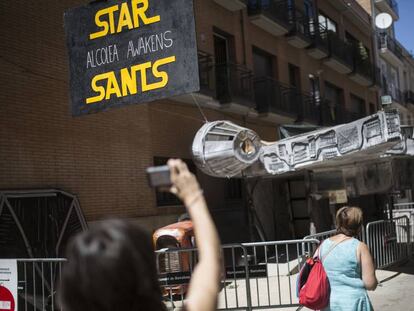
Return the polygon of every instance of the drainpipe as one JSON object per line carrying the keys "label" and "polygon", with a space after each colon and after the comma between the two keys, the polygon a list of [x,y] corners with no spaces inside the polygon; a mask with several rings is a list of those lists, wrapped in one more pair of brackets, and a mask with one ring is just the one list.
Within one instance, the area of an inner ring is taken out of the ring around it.
{"label": "drainpipe", "polygon": [[[371,14],[372,34],[372,39],[373,43],[372,43],[374,62],[375,66],[379,69],[379,77],[381,81],[382,79],[382,69],[380,65],[379,56],[378,45],[378,41],[376,28],[375,21],[376,14],[375,5],[375,1],[371,0]],[[380,104],[381,102],[382,86],[382,84],[379,92],[377,92],[377,110],[381,110],[382,108]]]}
{"label": "drainpipe", "polygon": [[243,55],[243,65],[246,65],[246,42],[245,33],[244,18],[244,14],[243,10],[240,10],[240,15],[241,33],[242,37]]}

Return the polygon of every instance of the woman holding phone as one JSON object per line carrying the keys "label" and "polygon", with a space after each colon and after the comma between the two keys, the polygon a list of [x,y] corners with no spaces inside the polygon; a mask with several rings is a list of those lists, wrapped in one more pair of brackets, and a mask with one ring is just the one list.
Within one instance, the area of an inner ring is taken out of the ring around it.
{"label": "woman holding phone", "polygon": [[[68,261],[65,266],[62,275],[62,283],[60,296],[63,309],[71,311],[80,311],[147,310],[158,311],[165,310],[158,281],[154,252],[150,236],[145,231],[129,222],[117,220],[100,223],[75,237],[69,245],[67,253]],[[195,177],[188,169],[185,163],[180,160],[169,160],[168,165],[170,169],[172,186],[170,190],[182,200],[192,220],[198,249],[199,261],[193,272],[185,304],[185,311],[212,311],[216,309],[218,292],[220,287],[221,259],[220,241],[206,204],[202,191]]]}

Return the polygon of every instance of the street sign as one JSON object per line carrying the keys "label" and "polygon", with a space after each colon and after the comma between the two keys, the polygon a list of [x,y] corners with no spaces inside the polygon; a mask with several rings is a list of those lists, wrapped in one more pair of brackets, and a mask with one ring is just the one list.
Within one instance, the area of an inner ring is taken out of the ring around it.
{"label": "street sign", "polygon": [[18,282],[17,271],[17,260],[0,259],[0,311],[6,310],[11,311],[18,310],[17,305],[17,286]]}
{"label": "street sign", "polygon": [[384,105],[391,105],[393,101],[392,102],[392,97],[389,95],[383,95],[385,96],[381,96],[381,104]]}
{"label": "street sign", "polygon": [[156,0],[110,0],[91,3],[85,6],[69,10],[64,15],[70,70],[70,89],[72,105],[72,114],[76,116],[105,110],[126,105],[144,103],[164,98],[199,91],[198,63],[193,5],[193,0],[170,0],[166,1]]}

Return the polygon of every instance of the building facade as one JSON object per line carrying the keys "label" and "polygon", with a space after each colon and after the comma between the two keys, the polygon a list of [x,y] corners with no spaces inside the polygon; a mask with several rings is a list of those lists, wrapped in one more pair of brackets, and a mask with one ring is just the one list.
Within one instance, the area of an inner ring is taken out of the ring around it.
{"label": "building facade", "polygon": [[68,60],[62,18],[65,9],[86,4],[82,0],[66,0],[43,3],[1,2],[0,7],[1,34],[0,51],[1,86],[0,101],[0,189],[59,188],[77,195],[87,220],[93,222],[108,217],[130,218],[152,230],[176,221],[185,210],[181,204],[170,195],[156,192],[147,186],[145,170],[148,166],[163,164],[170,157],[184,158],[200,180],[223,242],[246,241],[254,230],[267,239],[299,237],[308,234],[312,216],[309,212],[309,176],[297,176],[280,180],[243,181],[236,179],[216,179],[203,174],[191,163],[191,145],[195,134],[205,121],[226,119],[256,131],[263,140],[278,140],[278,127],[282,124],[303,124],[327,126],[348,122],[377,111],[379,104],[379,91],[383,82],[378,74],[370,14],[355,1],[351,6],[342,1],[290,0],[282,1],[194,0],[201,90],[197,93],[75,118],[70,115]]}

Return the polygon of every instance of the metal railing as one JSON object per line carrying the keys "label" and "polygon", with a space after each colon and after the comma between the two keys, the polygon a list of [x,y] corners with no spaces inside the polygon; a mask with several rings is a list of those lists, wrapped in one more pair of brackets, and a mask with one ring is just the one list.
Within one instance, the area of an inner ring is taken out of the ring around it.
{"label": "metal railing", "polygon": [[374,83],[375,79],[375,68],[371,61],[370,62],[369,58],[364,58],[364,56],[360,53],[358,48],[354,46],[354,72],[359,74],[373,81]]}
{"label": "metal railing", "polygon": [[253,79],[253,75],[252,71],[241,65],[232,63],[226,63],[222,64],[215,64],[216,86],[216,96],[219,101],[223,103],[227,103],[235,101],[248,106],[252,106],[254,101]]}
{"label": "metal railing", "polygon": [[322,241],[329,238],[329,237],[334,236],[337,232],[337,230],[335,229],[331,230],[330,230],[314,234],[310,235],[304,237],[305,240],[310,239],[316,239],[321,242]]}
{"label": "metal railing", "polygon": [[62,266],[66,259],[17,259],[18,279],[18,308],[16,310],[31,310],[35,311],[40,310],[64,310],[58,304],[56,293],[61,277]]}
{"label": "metal railing", "polygon": [[410,90],[408,91],[406,91],[404,95],[405,99],[405,102],[408,103],[414,104],[414,92]]}
{"label": "metal railing", "polygon": [[408,259],[410,255],[410,225],[408,217],[404,216],[388,220],[382,220],[369,223],[366,228],[367,244],[370,250],[377,268],[385,268],[399,263]]}
{"label": "metal railing", "polygon": [[[218,310],[236,310],[240,309],[249,310],[268,308],[295,307],[300,306],[296,294],[296,278],[307,256],[312,255],[320,241],[313,239],[308,240],[298,240],[246,243],[231,245],[223,245],[222,250],[224,260],[222,278],[222,287],[218,299]],[[196,249],[164,249],[156,252],[157,266],[160,272],[159,278],[167,306],[172,309],[183,305],[193,269],[198,260]]]}
{"label": "metal railing", "polygon": [[288,87],[283,85],[278,81],[270,77],[260,77],[255,79],[254,84],[255,94],[255,98],[257,106],[257,110],[261,113],[285,113],[296,116],[299,114],[300,100],[298,96],[292,92],[292,90]]}
{"label": "metal railing", "polygon": [[198,50],[199,79],[200,81],[200,93],[202,93],[209,96],[214,97],[214,74],[213,70],[214,68],[212,55]]}
{"label": "metal railing", "polygon": [[282,23],[288,27],[291,19],[290,15],[291,11],[289,8],[289,2],[286,0],[254,0],[248,2],[248,15],[263,15],[272,20],[278,23]]}
{"label": "metal railing", "polygon": [[353,49],[352,45],[342,39],[334,32],[328,31],[329,46],[330,56],[338,59],[342,62],[350,67],[350,68],[354,68],[354,62],[353,55],[354,57]]}
{"label": "metal railing", "polygon": [[[218,300],[218,310],[250,310],[271,308],[300,307],[296,293],[296,282],[297,276],[307,257],[312,255],[321,241],[335,234],[337,230],[330,230],[305,237],[300,240],[294,240],[222,245],[223,263],[221,287]],[[58,304],[56,293],[61,277],[61,272],[65,259],[17,259],[18,267],[18,298],[19,310],[62,310]],[[365,230],[361,232],[359,239],[367,242],[373,256],[377,268],[385,268],[402,262],[409,258],[411,238],[410,223],[408,217],[404,216],[388,220],[382,220],[368,223]],[[185,249],[164,249],[156,251],[156,262],[161,286],[166,306],[170,309],[183,306],[193,270],[198,261],[197,248]],[[395,211],[409,210],[414,212],[414,203],[403,205],[398,203],[395,207]]]}
{"label": "metal railing", "polygon": [[321,114],[321,122],[320,120],[321,125],[335,125],[342,124],[354,121],[361,118],[365,117],[364,113],[353,112],[346,109],[347,108],[340,104],[332,104],[326,100],[322,101],[320,107],[321,111],[320,116]]}
{"label": "metal railing", "polygon": [[393,217],[396,218],[403,216],[405,216],[409,218],[410,230],[410,236],[411,252],[414,252],[414,202],[410,202],[408,203],[398,203],[393,205]]}
{"label": "metal railing", "polygon": [[[330,230],[314,234],[310,235],[304,237],[305,241],[307,239],[315,239],[321,242],[324,240],[329,238],[337,234],[337,230],[335,229],[331,230]],[[361,232],[355,238],[359,239],[361,241],[365,242],[366,240],[366,235],[365,228],[362,228]]]}
{"label": "metal railing", "polygon": [[311,39],[312,36],[311,31],[311,24],[309,18],[303,13],[298,10],[294,7],[291,7],[290,10],[293,13],[290,13],[291,18],[290,23],[292,27],[290,31],[290,35],[300,34],[303,37]]}
{"label": "metal railing", "polygon": [[392,37],[385,33],[379,33],[378,37],[378,41],[379,47],[382,50],[389,50],[393,52],[395,56],[396,56],[400,59],[403,58],[403,51],[401,47],[397,41],[392,38]]}
{"label": "metal railing", "polygon": [[328,54],[329,50],[329,45],[328,32],[326,28],[317,21],[311,21],[313,22],[309,22],[310,32],[313,44],[314,47],[317,48],[321,49],[327,52]]}

